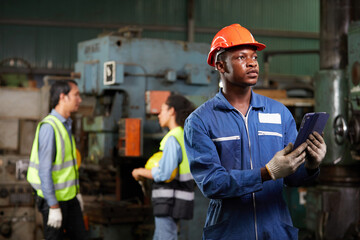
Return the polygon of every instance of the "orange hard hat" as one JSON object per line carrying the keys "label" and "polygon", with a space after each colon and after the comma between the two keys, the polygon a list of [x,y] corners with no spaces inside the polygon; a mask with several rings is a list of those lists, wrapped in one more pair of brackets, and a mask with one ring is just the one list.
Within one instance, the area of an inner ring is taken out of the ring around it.
{"label": "orange hard hat", "polygon": [[236,46],[243,45],[251,45],[256,47],[258,51],[262,50],[267,47],[263,44],[256,41],[250,32],[250,31],[243,27],[239,24],[232,24],[232,25],[225,27],[218,32],[215,36],[211,44],[210,53],[209,51],[207,62],[210,66],[215,66],[215,58],[218,51]]}

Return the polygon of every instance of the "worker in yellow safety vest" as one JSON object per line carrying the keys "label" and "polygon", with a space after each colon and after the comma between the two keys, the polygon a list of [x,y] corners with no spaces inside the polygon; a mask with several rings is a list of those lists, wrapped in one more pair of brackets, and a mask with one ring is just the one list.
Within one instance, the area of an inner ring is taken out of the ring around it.
{"label": "worker in yellow safety vest", "polygon": [[162,106],[160,114],[158,115],[160,126],[169,128],[169,132],[165,136],[160,143],[159,151],[149,159],[144,168],[138,168],[133,170],[132,174],[136,181],[144,178],[153,179],[152,190],[152,199],[153,211],[155,218],[155,225],[154,240],[165,239],[177,239],[177,224],[180,219],[190,219],[193,217],[194,197],[194,182],[190,170],[184,143],[184,133],[183,128],[185,120],[190,113],[194,110],[193,104],[182,95],[172,94]]}
{"label": "worker in yellow safety vest", "polygon": [[50,93],[51,113],[40,122],[37,127],[30,158],[27,179],[36,192],[36,198],[37,206],[43,217],[44,231],[44,235],[45,239],[87,239],[87,234],[82,216],[83,203],[79,188],[79,178],[75,140],[71,133],[71,129],[72,121],[70,117],[71,113],[77,111],[82,100],[76,82],[72,81],[57,81],[51,86]]}

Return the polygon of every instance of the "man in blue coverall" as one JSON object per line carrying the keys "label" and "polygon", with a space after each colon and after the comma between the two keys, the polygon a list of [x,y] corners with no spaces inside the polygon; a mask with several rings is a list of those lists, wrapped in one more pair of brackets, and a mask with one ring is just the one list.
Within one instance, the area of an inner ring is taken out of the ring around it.
{"label": "man in blue coverall", "polygon": [[203,239],[298,239],[298,230],[293,226],[289,212],[282,195],[283,185],[298,186],[314,179],[319,173],[319,166],[326,153],[326,145],[321,135],[315,132],[311,134],[307,141],[294,150],[293,145],[297,135],[296,124],[289,110],[281,103],[253,92],[252,88],[257,82],[259,71],[259,66],[257,60],[257,52],[265,48],[264,44],[258,43],[247,29],[236,23],[220,30],[215,36],[212,43],[207,62],[219,72],[223,86],[215,97],[203,104],[188,117],[184,127],[185,144],[191,172],[198,186],[204,195],[210,199],[203,235]]}

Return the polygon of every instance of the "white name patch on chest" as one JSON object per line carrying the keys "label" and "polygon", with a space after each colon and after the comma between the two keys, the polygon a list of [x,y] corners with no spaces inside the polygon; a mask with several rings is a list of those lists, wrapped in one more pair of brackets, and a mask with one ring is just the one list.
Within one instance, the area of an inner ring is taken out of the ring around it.
{"label": "white name patch on chest", "polygon": [[279,124],[281,124],[281,115],[278,113],[260,113],[258,114],[259,120],[259,122],[262,123]]}

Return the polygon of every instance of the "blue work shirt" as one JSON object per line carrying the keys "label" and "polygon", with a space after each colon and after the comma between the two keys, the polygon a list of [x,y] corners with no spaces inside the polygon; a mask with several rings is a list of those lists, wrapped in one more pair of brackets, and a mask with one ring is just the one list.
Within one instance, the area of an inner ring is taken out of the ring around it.
{"label": "blue work shirt", "polygon": [[162,182],[168,180],[171,176],[172,172],[178,167],[182,160],[182,152],[180,144],[178,142],[174,136],[169,136],[165,144],[162,157],[159,162],[159,166],[155,167],[151,170],[153,178],[155,182]]}
{"label": "blue work shirt", "polygon": [[[48,205],[51,206],[57,204],[58,202],[55,195],[55,190],[53,181],[52,176],[52,164],[55,160],[56,150],[55,135],[52,125],[45,123],[41,125],[39,133],[39,148],[38,152],[39,160],[39,175],[41,182],[41,188]],[[64,125],[70,137],[71,142],[72,141],[71,134],[72,122],[71,118],[66,119],[61,115],[53,108],[50,114],[58,118]]]}
{"label": "blue work shirt", "polygon": [[318,175],[318,171],[310,176],[302,164],[294,174],[284,178],[262,182],[260,169],[264,167],[271,160],[275,153],[281,150],[290,142],[294,143],[297,135],[296,124],[290,112],[283,104],[271,99],[252,92],[250,106],[245,117],[228,102],[221,91],[216,96],[202,105],[187,118],[184,129],[185,144],[191,172],[199,188],[206,197],[210,198],[209,206],[202,239],[297,239],[297,229],[293,227],[290,215],[282,195],[283,185],[298,186],[313,179]]}

